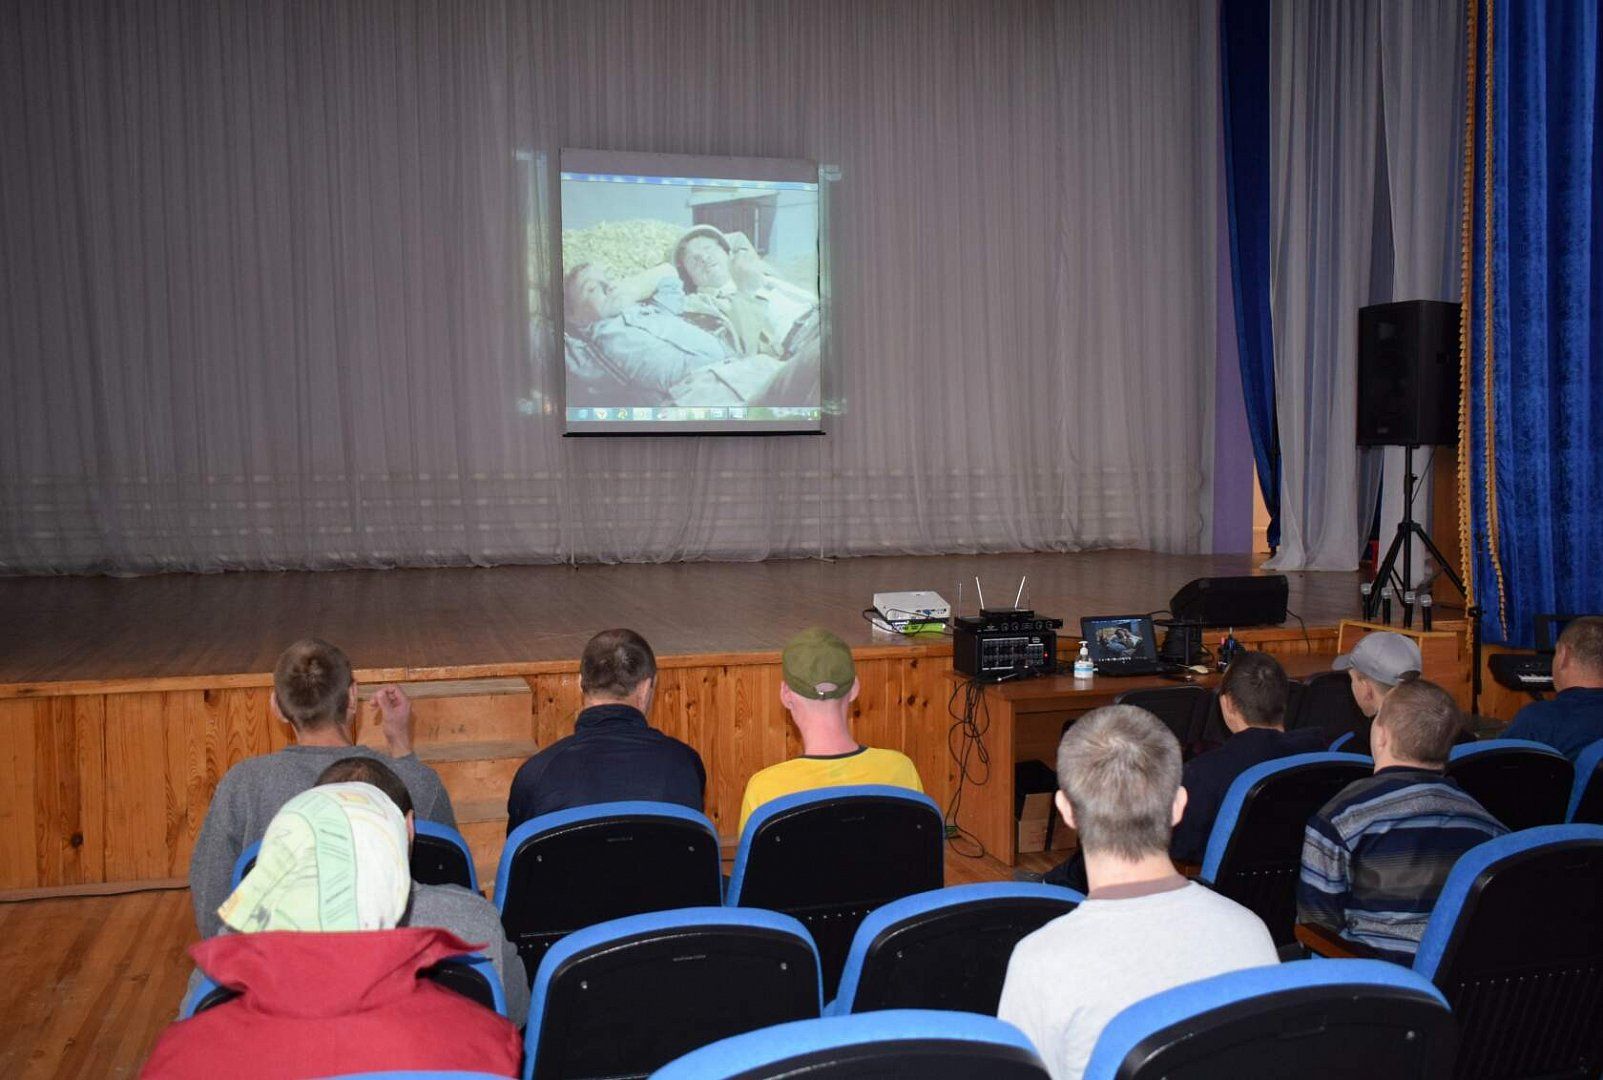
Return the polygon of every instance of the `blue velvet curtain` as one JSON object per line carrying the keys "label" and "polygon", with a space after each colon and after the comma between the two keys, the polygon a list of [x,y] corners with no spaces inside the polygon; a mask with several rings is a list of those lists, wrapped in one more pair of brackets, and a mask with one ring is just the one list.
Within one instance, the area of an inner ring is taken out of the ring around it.
{"label": "blue velvet curtain", "polygon": [[1271,548],[1278,547],[1280,536],[1280,494],[1281,466],[1276,407],[1270,300],[1270,0],[1223,0],[1220,6],[1221,71],[1225,160],[1234,310],[1243,393],[1260,488],[1269,517],[1267,540]]}
{"label": "blue velvet curtain", "polygon": [[[1603,157],[1603,104],[1599,100],[1600,22],[1596,0],[1555,0],[1545,3],[1480,0],[1477,21],[1477,98],[1469,382],[1469,519],[1475,587],[1488,640],[1530,646],[1533,615],[1544,612],[1603,612]],[[1488,214],[1486,171],[1489,144],[1491,179]]]}

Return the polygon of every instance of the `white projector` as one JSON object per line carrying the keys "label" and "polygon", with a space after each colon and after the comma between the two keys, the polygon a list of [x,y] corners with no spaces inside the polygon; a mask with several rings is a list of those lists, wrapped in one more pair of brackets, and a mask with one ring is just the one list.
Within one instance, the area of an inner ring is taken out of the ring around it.
{"label": "white projector", "polygon": [[873,595],[873,606],[879,616],[895,630],[902,633],[943,629],[951,614],[949,603],[936,593],[931,591],[880,592]]}

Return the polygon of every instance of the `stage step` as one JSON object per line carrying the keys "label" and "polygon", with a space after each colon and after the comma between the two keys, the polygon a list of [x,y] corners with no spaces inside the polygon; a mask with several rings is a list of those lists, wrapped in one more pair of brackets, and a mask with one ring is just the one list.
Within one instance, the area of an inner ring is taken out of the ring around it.
{"label": "stage step", "polygon": [[[527,681],[521,677],[424,681],[398,684],[413,702],[413,739],[421,757],[425,748],[444,743],[520,742],[533,735],[534,697]],[[364,684],[360,687],[361,706],[357,742],[383,750],[384,735],[368,703],[376,686]]]}

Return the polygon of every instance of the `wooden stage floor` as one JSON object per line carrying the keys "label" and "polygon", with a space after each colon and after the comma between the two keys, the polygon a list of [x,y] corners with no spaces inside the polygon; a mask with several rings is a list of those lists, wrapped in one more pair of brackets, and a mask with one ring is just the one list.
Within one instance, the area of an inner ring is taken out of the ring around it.
{"label": "wooden stage floor", "polygon": [[[369,679],[533,672],[556,663],[574,664],[588,636],[605,627],[630,626],[645,635],[662,658],[776,652],[794,631],[812,624],[829,627],[854,646],[907,645],[906,639],[874,631],[859,615],[877,591],[932,589],[956,605],[961,582],[963,611],[978,608],[973,579],[979,574],[991,605],[1011,604],[1022,575],[1029,577],[1025,601],[1040,613],[1066,619],[1066,637],[1081,616],[1164,609],[1174,591],[1193,577],[1253,573],[1256,557],[1168,555],[1120,550],[1083,553],[900,557],[645,565],[508,567],[413,570],[160,575],[136,578],[78,577],[0,578],[0,691],[15,693],[40,684],[140,681],[267,674],[284,645],[310,633],[340,644]],[[1311,628],[1358,616],[1357,572],[1290,573],[1290,606]]]}

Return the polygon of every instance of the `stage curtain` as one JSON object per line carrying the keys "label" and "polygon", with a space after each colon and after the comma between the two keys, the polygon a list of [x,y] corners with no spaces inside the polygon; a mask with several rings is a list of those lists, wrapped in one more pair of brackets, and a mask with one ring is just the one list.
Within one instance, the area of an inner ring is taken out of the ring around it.
{"label": "stage curtain", "polygon": [[[1138,547],[1197,552],[1209,537],[1217,303],[1218,41],[1215,3],[944,0],[331,0],[272,3],[0,0],[0,572],[364,567]],[[555,165],[560,147],[811,158],[841,169],[829,195],[833,328],[830,433],[818,438],[562,439],[555,330]]]}
{"label": "stage curtain", "polygon": [[1359,510],[1359,455],[1356,445],[1356,312],[1374,298],[1372,262],[1380,120],[1379,2],[1372,0],[1277,0],[1271,12],[1271,194],[1273,219],[1271,301],[1277,408],[1282,456],[1281,545],[1267,565],[1279,569],[1354,569],[1371,520]]}
{"label": "stage curtain", "polygon": [[[1603,106],[1599,103],[1603,23],[1593,2],[1578,0],[1530,5],[1498,1],[1477,5],[1479,63],[1473,264],[1469,503],[1476,591],[1489,640],[1530,646],[1535,614],[1603,611],[1603,512],[1603,284]],[[1487,196],[1487,144],[1490,148],[1490,213]]]}
{"label": "stage curtain", "polygon": [[[1460,0],[1413,0],[1381,6],[1381,71],[1391,275],[1390,300],[1439,300],[1457,302],[1461,298],[1460,173],[1464,142],[1465,48],[1465,4]],[[1429,464],[1436,454],[1454,454],[1452,446],[1416,452],[1414,465],[1419,477],[1412,510],[1445,555],[1455,559],[1457,522],[1431,519],[1432,494]],[[1403,510],[1404,451],[1400,448],[1384,448],[1379,529],[1379,553],[1382,557],[1395,536]],[[1416,585],[1434,574],[1422,544],[1414,539],[1411,562]],[[1436,600],[1460,600],[1445,578],[1432,592]],[[1360,490],[1360,507],[1373,506],[1373,492]]]}
{"label": "stage curtain", "polygon": [[1269,86],[1270,0],[1222,0],[1220,11],[1221,58],[1226,171],[1234,313],[1241,380],[1259,487],[1269,516],[1266,540],[1272,550],[1280,543],[1281,462],[1275,400],[1274,356],[1270,307],[1270,125]]}
{"label": "stage curtain", "polygon": [[[1461,120],[1458,57],[1462,42],[1458,0],[1276,0],[1271,11],[1272,192],[1273,254],[1271,301],[1277,409],[1282,457],[1282,546],[1268,565],[1278,569],[1354,569],[1375,521],[1384,455],[1356,448],[1357,311],[1365,305],[1403,299],[1451,299]],[[1395,530],[1400,497],[1384,518],[1380,542],[1388,545]],[[1400,496],[1400,456],[1385,472]]]}

